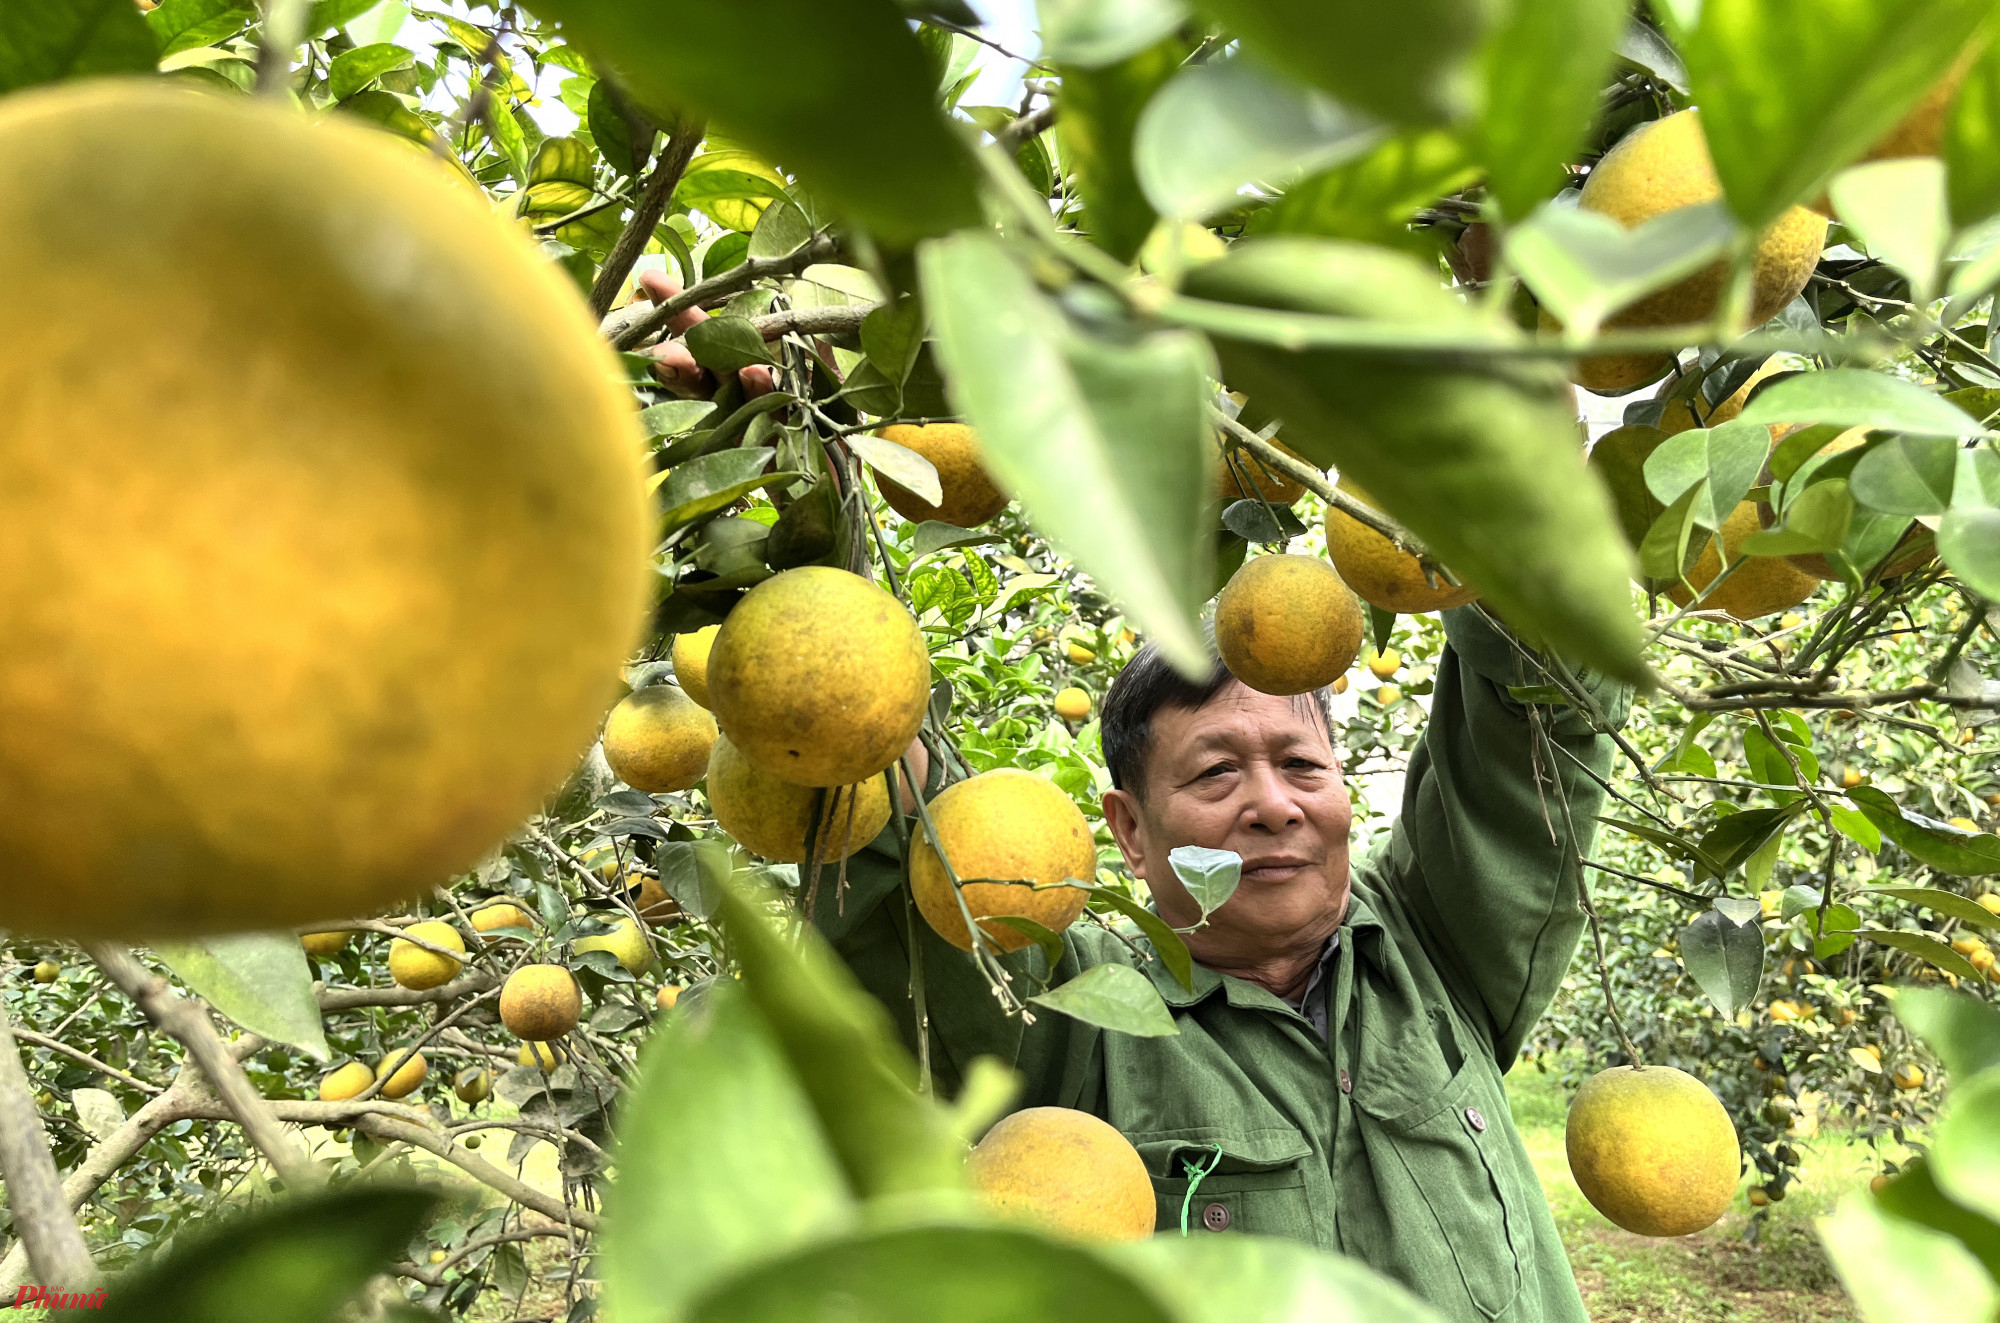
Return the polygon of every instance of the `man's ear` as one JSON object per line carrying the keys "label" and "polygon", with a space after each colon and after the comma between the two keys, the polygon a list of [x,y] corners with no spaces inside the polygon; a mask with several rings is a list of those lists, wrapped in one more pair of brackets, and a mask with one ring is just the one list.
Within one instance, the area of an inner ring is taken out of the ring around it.
{"label": "man's ear", "polygon": [[1119,788],[1107,792],[1102,801],[1102,810],[1128,868],[1134,876],[1150,882],[1147,866],[1147,852],[1141,804],[1133,793]]}

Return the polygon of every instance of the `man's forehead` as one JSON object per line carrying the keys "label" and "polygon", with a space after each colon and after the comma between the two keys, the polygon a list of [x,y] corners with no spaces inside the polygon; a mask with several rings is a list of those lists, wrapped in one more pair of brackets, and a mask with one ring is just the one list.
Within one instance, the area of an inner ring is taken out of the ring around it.
{"label": "man's forehead", "polygon": [[1316,698],[1309,694],[1286,696],[1264,694],[1235,681],[1226,685],[1199,708],[1174,707],[1161,710],[1155,715],[1153,744],[1157,755],[1173,758],[1230,746],[1303,745],[1325,750],[1331,749],[1330,732]]}

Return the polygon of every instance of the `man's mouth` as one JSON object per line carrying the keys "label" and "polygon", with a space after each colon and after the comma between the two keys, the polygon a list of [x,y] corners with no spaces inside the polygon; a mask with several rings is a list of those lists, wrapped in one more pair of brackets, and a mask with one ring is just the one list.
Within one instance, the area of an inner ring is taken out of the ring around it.
{"label": "man's mouth", "polygon": [[1288,880],[1312,865],[1310,861],[1297,856],[1275,856],[1243,860],[1240,880],[1252,882],[1274,882]]}

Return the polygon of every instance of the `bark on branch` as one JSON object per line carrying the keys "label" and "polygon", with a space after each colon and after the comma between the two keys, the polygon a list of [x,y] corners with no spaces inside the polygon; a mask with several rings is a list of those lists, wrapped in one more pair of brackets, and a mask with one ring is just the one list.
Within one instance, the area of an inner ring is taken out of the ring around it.
{"label": "bark on branch", "polygon": [[636,203],[633,214],[598,272],[588,298],[594,318],[603,319],[636,261],[648,243],[705,132],[706,122],[700,118],[683,118],[675,124]]}
{"label": "bark on branch", "polygon": [[19,1240],[41,1283],[70,1290],[85,1290],[96,1278],[95,1266],[64,1193],[7,1017],[0,1010],[0,1176],[4,1176],[6,1195]]}
{"label": "bark on branch", "polygon": [[816,263],[835,260],[841,253],[840,243],[829,235],[817,235],[795,252],[782,257],[753,258],[694,285],[664,303],[647,307],[636,303],[607,316],[599,328],[617,350],[630,350],[644,346],[658,337],[674,317],[691,308],[695,308],[747,289],[759,279],[794,273]]}

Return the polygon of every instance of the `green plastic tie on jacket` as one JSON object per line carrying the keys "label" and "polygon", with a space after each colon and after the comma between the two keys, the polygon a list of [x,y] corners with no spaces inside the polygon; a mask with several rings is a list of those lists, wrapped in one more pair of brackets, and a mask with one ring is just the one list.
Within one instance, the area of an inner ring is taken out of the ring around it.
{"label": "green plastic tie on jacket", "polygon": [[1181,1213],[1181,1233],[1184,1237],[1190,1234],[1190,1213],[1193,1200],[1202,1180],[1218,1166],[1223,1156],[1222,1145],[1216,1144],[1213,1156],[1208,1159],[1205,1165],[1198,1166],[1194,1161],[1183,1158],[1183,1167],[1190,1182],[1184,1198]]}

